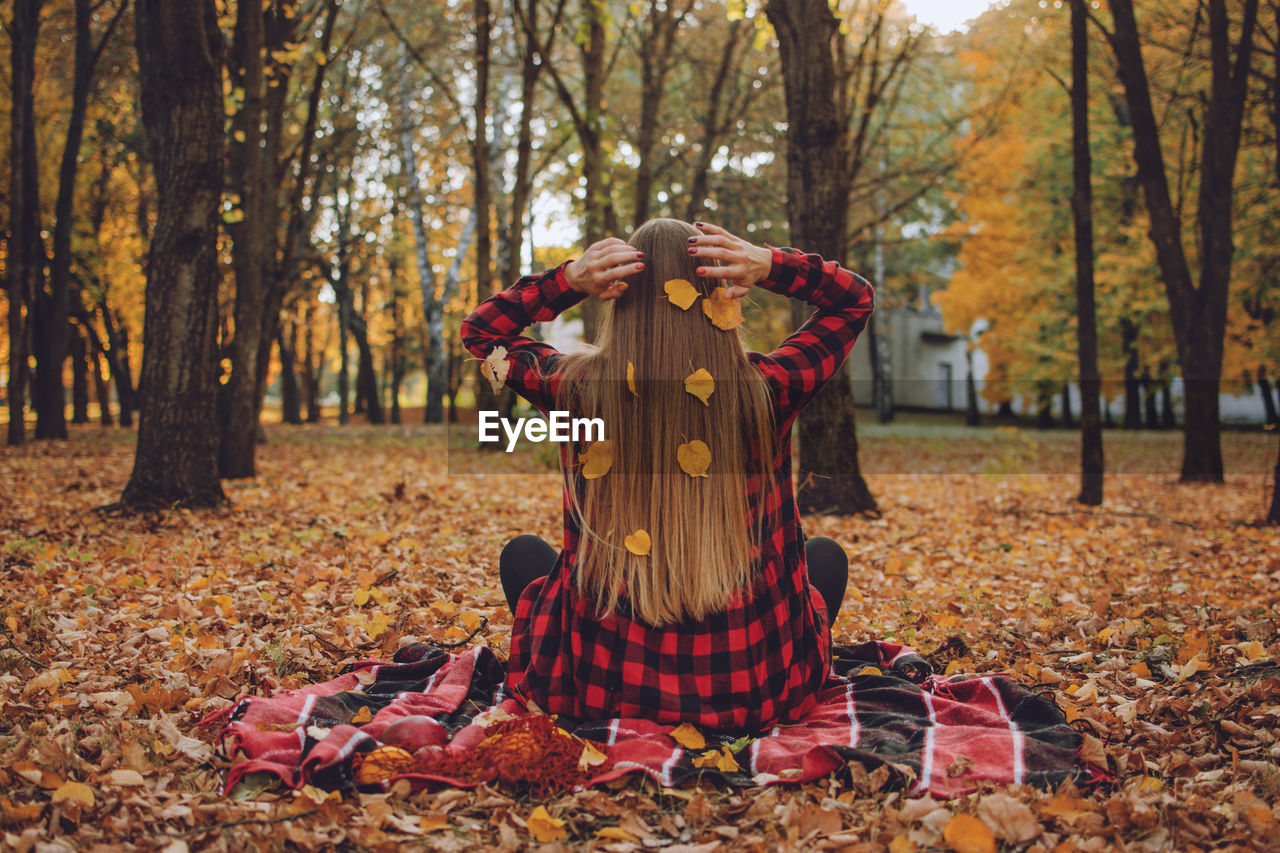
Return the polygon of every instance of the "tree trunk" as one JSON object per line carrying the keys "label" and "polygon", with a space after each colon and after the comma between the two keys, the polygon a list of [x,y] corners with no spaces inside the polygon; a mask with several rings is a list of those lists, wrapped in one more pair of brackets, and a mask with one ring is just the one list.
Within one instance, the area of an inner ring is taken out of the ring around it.
{"label": "tree trunk", "polygon": [[34,107],[34,64],[43,0],[14,0],[12,23],[10,29],[11,91],[9,204],[9,234],[6,259],[8,300],[9,378],[7,390],[9,417],[7,440],[9,445],[21,445],[25,439],[25,396],[28,377],[28,354],[31,349],[31,328],[23,308],[32,309],[36,295],[43,287],[43,251],[40,238],[40,213]]}
{"label": "tree trunk", "polygon": [[1265,366],[1259,365],[1255,376],[1258,389],[1263,402],[1265,412],[1264,419],[1264,424],[1278,424],[1276,404],[1273,400],[1270,383],[1267,377],[1267,372]]}
{"label": "tree trunk", "polygon": [[240,2],[236,6],[236,17],[229,61],[231,83],[242,99],[231,120],[232,135],[227,160],[232,191],[239,196],[239,220],[226,226],[231,239],[231,253],[235,284],[234,330],[230,345],[231,374],[219,393],[219,417],[221,428],[218,469],[223,478],[248,478],[254,476],[258,425],[256,391],[260,344],[266,326],[267,274],[267,228],[276,228],[275,218],[268,220],[267,198],[275,189],[267,186],[263,125],[266,92],[264,64],[265,38],[265,12],[263,4]]}
{"label": "tree trunk", "polygon": [[277,333],[276,340],[280,362],[280,375],[282,419],[285,424],[298,425],[302,424],[301,411],[300,391],[295,368],[296,364],[295,350],[296,346],[296,322],[290,325],[290,340],[286,338],[283,328]]}
{"label": "tree trunk", "polygon": [[102,344],[96,332],[88,320],[86,314],[86,319],[83,325],[83,329],[89,340],[89,353],[91,373],[95,389],[95,394],[100,406],[100,425],[105,426],[111,426],[114,422],[111,410],[110,393],[109,386],[103,373],[101,361],[105,352]]}
{"label": "tree trunk", "polygon": [[[765,9],[779,39],[787,108],[787,208],[793,245],[835,260],[844,256],[849,185],[841,167],[846,141],[846,129],[839,123],[835,101],[835,75],[831,41],[837,36],[838,24],[825,0],[770,0]],[[876,509],[876,502],[860,472],[851,384],[847,369],[840,369],[799,417],[798,506],[805,513],[853,514]],[[805,319],[805,307],[793,303],[793,319],[798,323]]]}
{"label": "tree trunk", "polygon": [[1045,390],[1042,387],[1038,394],[1037,400],[1038,404],[1037,428],[1043,430],[1052,429],[1055,425],[1052,413],[1051,395]]}
{"label": "tree trunk", "polygon": [[1124,407],[1123,428],[1128,430],[1141,429],[1141,407],[1140,384],[1138,374],[1137,327],[1129,318],[1125,317],[1121,319],[1122,348],[1124,356]]}
{"label": "tree trunk", "polygon": [[1112,4],[1114,31],[1108,35],[1128,103],[1134,138],[1134,157],[1150,220],[1150,235],[1167,292],[1173,329],[1186,390],[1182,482],[1223,482],[1218,401],[1232,258],[1232,192],[1250,71],[1258,0],[1243,0],[1240,35],[1232,62],[1229,23],[1225,0],[1208,0],[1211,80],[1202,111],[1202,145],[1197,212],[1199,232],[1199,287],[1195,287],[1182,240],[1181,223],[1173,206],[1132,1],[1116,0]]}
{"label": "tree trunk", "polygon": [[216,506],[226,502],[217,474],[218,434],[215,409],[219,370],[215,357],[219,276],[217,239],[222,189],[223,145],[222,42],[214,0],[179,5],[164,0],[135,0],[135,25],[143,119],[154,165],[158,199],[157,221],[148,256],[142,382],[147,397],[141,416],[134,467],[120,501],[133,506],[175,505]]}
{"label": "tree trunk", "polygon": [[981,419],[978,402],[978,396],[973,366],[972,349],[966,344],[966,425],[972,427],[981,426]]}
{"label": "tree trunk", "polygon": [[116,387],[116,394],[119,405],[119,422],[122,427],[133,427],[133,413],[138,410],[137,397],[133,384],[132,371],[128,353],[128,330],[121,324],[117,325],[106,303],[99,301],[99,308],[102,315],[107,339],[106,355],[110,372]]}
{"label": "tree trunk", "polygon": [[1144,368],[1140,383],[1141,385],[1144,403],[1145,421],[1145,427],[1150,430],[1157,430],[1161,427],[1158,411],[1158,394],[1155,381],[1151,377],[1150,368]]}
{"label": "tree trunk", "polygon": [[89,365],[87,349],[83,334],[78,328],[72,327],[67,330],[68,349],[72,370],[72,423],[84,424],[89,422],[88,406],[89,402]]}
{"label": "tree trunk", "polygon": [[[1094,273],[1090,136],[1088,118],[1088,58],[1087,11],[1084,0],[1071,0],[1071,7],[1073,183],[1072,207],[1075,239],[1078,375],[1081,398],[1081,485],[1076,500],[1084,505],[1099,506],[1103,499],[1104,460],[1100,416],[1101,377],[1098,363]],[[1064,422],[1070,427],[1070,396],[1068,386],[1063,389]]]}
{"label": "tree trunk", "polygon": [[368,423],[378,425],[385,424],[385,417],[373,360],[373,353],[368,341],[365,317],[352,313],[352,334],[356,343],[359,355],[357,373],[357,396],[365,401],[365,413]]}
{"label": "tree trunk", "polygon": [[321,419],[320,390],[323,367],[323,346],[317,356],[314,350],[314,309],[309,303],[304,310],[303,320],[304,324],[304,377],[306,416],[306,423],[319,423]]}

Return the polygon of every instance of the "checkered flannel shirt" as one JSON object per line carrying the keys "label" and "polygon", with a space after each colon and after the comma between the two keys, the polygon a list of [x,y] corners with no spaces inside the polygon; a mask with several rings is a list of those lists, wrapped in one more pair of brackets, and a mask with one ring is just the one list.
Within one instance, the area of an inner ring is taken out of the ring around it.
{"label": "checkered flannel shirt", "polygon": [[[797,414],[846,360],[873,307],[873,289],[865,279],[816,255],[774,248],[771,273],[757,286],[806,301],[818,310],[771,354],[748,353],[749,360],[766,379],[775,407],[776,440],[773,474],[777,487],[766,508],[766,540],[752,554],[759,561],[752,588],[736,596],[726,611],[695,622],[655,627],[628,617],[626,606],[600,619],[593,603],[580,597],[572,576],[581,532],[565,491],[563,547],[549,576],[530,583],[519,599],[514,617],[507,684],[515,695],[534,702],[545,711],[577,720],[640,716],[661,723],[688,722],[709,728],[757,730],[801,717],[810,710],[832,664],[828,618],[821,595],[808,582],[800,523],[791,478],[791,428]],[[549,320],[586,298],[571,288],[564,274],[567,263],[539,275],[527,276],[483,303],[462,323],[461,339],[471,353],[483,359],[498,345],[507,347],[510,366],[506,384],[544,413],[555,409],[560,379],[555,367],[562,354],[550,345],[520,335],[531,323]],[[749,505],[754,507],[762,477],[748,478]],[[574,465],[574,446],[561,444],[562,466]]]}

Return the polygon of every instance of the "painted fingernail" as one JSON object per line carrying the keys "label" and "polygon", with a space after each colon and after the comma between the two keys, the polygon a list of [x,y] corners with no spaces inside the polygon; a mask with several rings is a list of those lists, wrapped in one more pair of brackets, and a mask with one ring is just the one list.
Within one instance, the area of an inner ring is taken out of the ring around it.
{"label": "painted fingernail", "polygon": [[636,258],[638,259],[642,259],[645,255],[641,252],[636,252]]}
{"label": "painted fingernail", "polygon": [[696,255],[697,251],[696,247],[690,247],[687,252],[691,255]]}
{"label": "painted fingernail", "polygon": [[687,242],[692,244],[696,242],[698,238],[696,237],[698,236],[690,236]]}
{"label": "painted fingernail", "polygon": [[704,223],[699,221],[693,224],[697,227],[702,227],[706,224]]}
{"label": "painted fingernail", "polygon": [[639,263],[635,264],[636,269],[642,269],[644,265],[643,263]]}
{"label": "painted fingernail", "polygon": [[705,274],[705,269],[701,267],[700,267],[696,269],[696,274],[700,276],[704,276]]}

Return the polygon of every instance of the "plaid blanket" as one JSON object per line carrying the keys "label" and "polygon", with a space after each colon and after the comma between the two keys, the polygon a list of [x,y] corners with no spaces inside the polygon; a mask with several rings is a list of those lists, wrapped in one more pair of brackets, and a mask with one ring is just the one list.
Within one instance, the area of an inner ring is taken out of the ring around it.
{"label": "plaid blanket", "polygon": [[[598,756],[579,778],[586,786],[638,771],[666,786],[675,786],[702,773],[717,774],[735,785],[798,783],[820,778],[854,760],[870,768],[886,766],[915,792],[951,797],[972,791],[982,783],[1023,783],[1050,785],[1085,774],[1077,755],[1082,741],[1053,703],[1002,675],[940,677],[910,648],[883,641],[835,648],[833,671],[814,711],[798,723],[761,732],[699,732],[683,726],[681,731],[637,718],[575,723],[558,720],[552,730],[592,744]],[[485,742],[494,721],[530,716],[530,710],[504,694],[505,666],[487,648],[477,647],[455,655],[422,643],[403,647],[392,662],[361,660],[336,679],[267,697],[248,696],[206,723],[224,721],[218,743],[233,763],[223,785],[226,794],[250,774],[257,780],[276,777],[292,789],[308,785],[330,790],[356,787],[361,779],[353,769],[382,745],[396,721],[414,717],[417,759],[393,768],[370,789],[387,789],[400,778],[419,786],[433,780],[470,787],[478,781],[456,771]]]}

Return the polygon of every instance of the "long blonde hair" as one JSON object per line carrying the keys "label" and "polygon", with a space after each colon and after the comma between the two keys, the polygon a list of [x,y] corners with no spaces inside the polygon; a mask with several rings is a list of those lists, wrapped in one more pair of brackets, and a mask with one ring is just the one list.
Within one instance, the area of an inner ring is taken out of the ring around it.
{"label": "long blonde hair", "polygon": [[[675,278],[690,282],[704,298],[723,282],[695,275],[698,264],[687,252],[689,237],[700,233],[686,222],[654,218],[636,229],[628,243],[645,254],[645,269],[627,278],[628,290],[606,306],[597,348],[564,358],[559,403],[576,414],[602,418],[614,451],[612,468],[601,478],[584,479],[578,464],[566,476],[573,508],[583,533],[576,560],[577,588],[605,613],[615,611],[623,595],[633,617],[655,626],[702,619],[727,607],[736,593],[746,593],[767,516],[765,502],[773,487],[774,424],[768,387],[748,360],[739,330],[725,331],[713,326],[698,302],[684,311],[667,298],[663,284]],[[679,444],[700,440],[710,448],[712,462],[707,477],[692,477],[678,466]],[[685,378],[700,368],[708,370],[716,384],[707,404],[685,390]],[[642,528],[651,536],[651,552],[640,557],[623,546],[625,537]],[[758,478],[755,506],[748,506],[748,479]],[[629,364],[634,367],[634,393],[626,380]]]}

